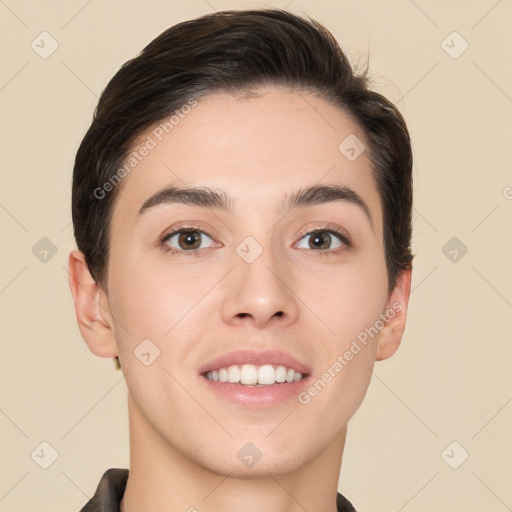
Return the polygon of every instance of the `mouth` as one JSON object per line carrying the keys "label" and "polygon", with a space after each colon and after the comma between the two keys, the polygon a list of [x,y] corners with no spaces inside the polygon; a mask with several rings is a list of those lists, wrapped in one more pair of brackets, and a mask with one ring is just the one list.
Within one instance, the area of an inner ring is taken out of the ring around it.
{"label": "mouth", "polygon": [[199,370],[199,376],[213,395],[228,403],[251,408],[267,408],[282,405],[295,398],[311,379],[311,368],[285,352],[272,350],[266,351],[259,351],[246,349],[225,354],[202,366]]}
{"label": "mouth", "polygon": [[254,386],[259,387],[287,383],[297,382],[308,376],[296,370],[282,365],[276,366],[268,363],[258,366],[252,364],[232,365],[205,372],[202,375],[208,379],[217,382],[224,383],[239,384],[243,386]]}

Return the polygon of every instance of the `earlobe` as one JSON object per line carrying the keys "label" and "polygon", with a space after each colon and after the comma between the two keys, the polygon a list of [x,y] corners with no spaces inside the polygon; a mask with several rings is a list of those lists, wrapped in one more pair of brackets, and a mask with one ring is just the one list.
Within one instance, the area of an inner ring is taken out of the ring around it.
{"label": "earlobe", "polygon": [[75,250],[69,254],[69,283],[75,307],[79,329],[83,338],[92,352],[101,357],[113,357],[118,355],[114,324],[109,308],[108,297],[91,275],[87,266],[84,255],[81,251]]}
{"label": "earlobe", "polygon": [[387,307],[384,313],[387,320],[379,335],[377,346],[376,360],[378,361],[386,359],[392,356],[398,349],[405,329],[408,304],[410,294],[411,274],[411,270],[404,270],[398,275],[396,284],[389,296]]}

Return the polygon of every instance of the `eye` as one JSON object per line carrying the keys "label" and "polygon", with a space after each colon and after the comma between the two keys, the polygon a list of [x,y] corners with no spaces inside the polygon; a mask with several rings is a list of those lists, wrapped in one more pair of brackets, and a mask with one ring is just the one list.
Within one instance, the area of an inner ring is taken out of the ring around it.
{"label": "eye", "polygon": [[319,228],[308,233],[300,240],[304,240],[298,246],[299,249],[315,249],[315,252],[330,254],[334,253],[338,253],[348,248],[351,244],[347,236],[332,228]]}
{"label": "eye", "polygon": [[161,241],[161,245],[167,250],[174,252],[195,252],[208,247],[203,246],[202,239],[206,238],[213,243],[213,239],[203,231],[192,227],[183,227],[166,234]]}
{"label": "eye", "polygon": [[[193,256],[199,255],[200,251],[208,248],[212,246],[213,239],[206,233],[202,230],[193,226],[182,226],[165,235],[161,238],[160,243],[164,250],[169,252],[186,254]],[[318,228],[305,234],[302,238],[298,246],[299,249],[314,249],[315,255],[326,255],[339,253],[347,249],[351,244],[349,237],[332,227],[326,227],[322,228]]]}

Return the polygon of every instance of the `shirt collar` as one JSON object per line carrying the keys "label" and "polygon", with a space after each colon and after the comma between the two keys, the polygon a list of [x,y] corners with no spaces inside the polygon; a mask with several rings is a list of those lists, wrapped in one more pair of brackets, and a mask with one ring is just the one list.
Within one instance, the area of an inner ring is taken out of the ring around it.
{"label": "shirt collar", "polygon": [[[114,468],[110,468],[102,476],[94,495],[79,512],[120,512],[120,504],[124,494],[129,473],[129,469]],[[341,494],[337,492],[336,504],[338,512],[357,512],[352,504]]]}

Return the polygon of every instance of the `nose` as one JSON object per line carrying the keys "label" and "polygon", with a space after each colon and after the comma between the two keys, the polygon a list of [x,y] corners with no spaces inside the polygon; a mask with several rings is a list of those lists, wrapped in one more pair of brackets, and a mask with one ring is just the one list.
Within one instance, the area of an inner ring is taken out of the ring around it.
{"label": "nose", "polygon": [[293,324],[297,319],[299,312],[298,299],[292,288],[293,279],[290,269],[286,267],[286,261],[277,262],[270,250],[265,250],[255,261],[248,263],[235,254],[234,259],[235,267],[226,278],[225,298],[222,308],[222,314],[224,322],[234,325],[252,324],[256,328],[264,328],[272,324],[278,325],[282,327]]}

